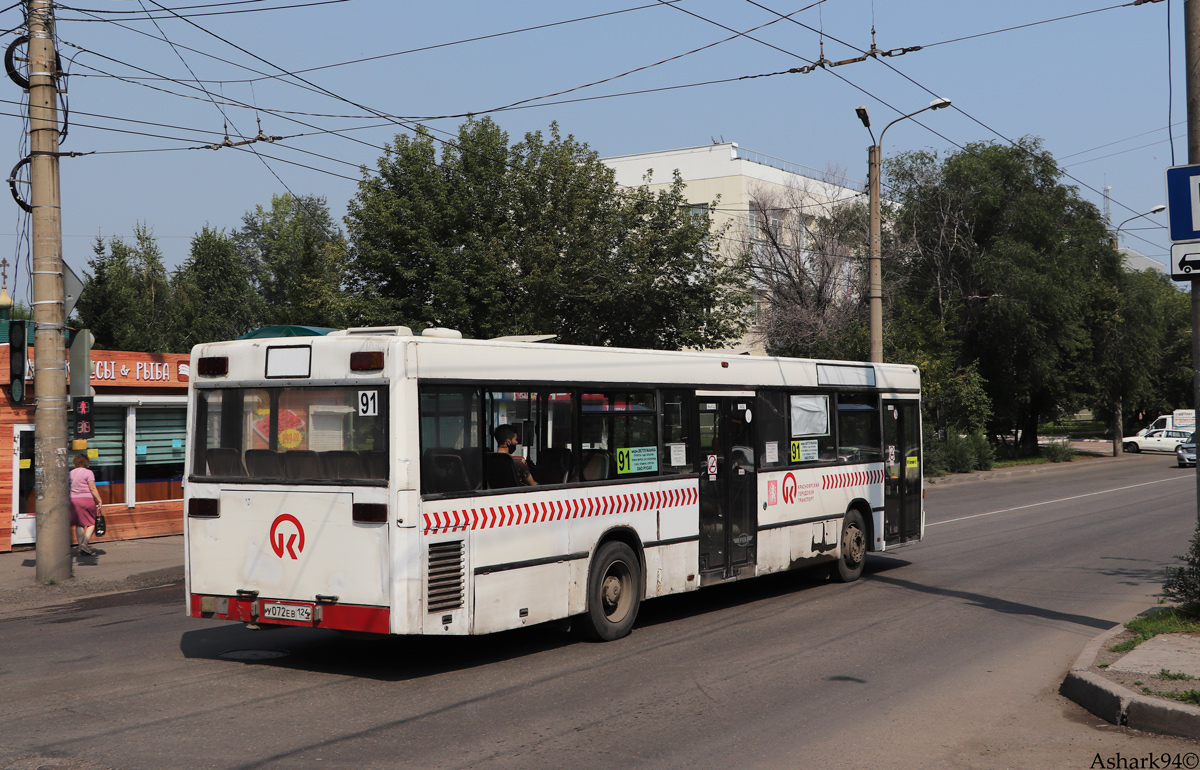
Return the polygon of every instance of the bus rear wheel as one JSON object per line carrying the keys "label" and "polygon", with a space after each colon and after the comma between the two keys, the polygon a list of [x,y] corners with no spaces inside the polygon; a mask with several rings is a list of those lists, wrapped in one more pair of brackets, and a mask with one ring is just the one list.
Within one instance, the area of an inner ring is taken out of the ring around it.
{"label": "bus rear wheel", "polygon": [[626,543],[611,541],[599,547],[594,557],[589,572],[587,600],[587,610],[581,619],[581,631],[586,638],[602,641],[612,641],[625,636],[630,632],[640,606],[642,595],[641,569],[636,554]]}
{"label": "bus rear wheel", "polygon": [[866,560],[867,542],[866,531],[862,515],[857,509],[850,509],[843,519],[839,558],[831,570],[831,576],[840,582],[847,583],[857,580],[862,573]]}

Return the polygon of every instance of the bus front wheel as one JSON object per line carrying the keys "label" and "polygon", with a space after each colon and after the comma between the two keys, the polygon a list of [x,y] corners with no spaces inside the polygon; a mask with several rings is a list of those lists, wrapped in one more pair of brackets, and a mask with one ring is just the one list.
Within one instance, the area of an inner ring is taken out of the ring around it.
{"label": "bus front wheel", "polygon": [[636,554],[627,544],[617,541],[610,541],[599,548],[594,556],[589,572],[587,600],[587,610],[582,617],[582,632],[586,638],[603,641],[611,641],[623,637],[629,633],[636,618],[642,597],[641,570]]}
{"label": "bus front wheel", "polygon": [[859,578],[865,565],[867,546],[866,530],[862,515],[857,509],[850,509],[843,519],[840,543],[840,555],[831,572],[832,577],[843,583],[853,582]]}

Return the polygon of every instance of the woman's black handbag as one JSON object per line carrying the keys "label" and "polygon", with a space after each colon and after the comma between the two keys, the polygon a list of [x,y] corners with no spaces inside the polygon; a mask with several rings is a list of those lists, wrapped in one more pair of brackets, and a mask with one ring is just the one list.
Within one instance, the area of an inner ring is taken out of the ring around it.
{"label": "woman's black handbag", "polygon": [[103,514],[98,512],[95,519],[94,536],[98,538],[106,534],[106,522]]}

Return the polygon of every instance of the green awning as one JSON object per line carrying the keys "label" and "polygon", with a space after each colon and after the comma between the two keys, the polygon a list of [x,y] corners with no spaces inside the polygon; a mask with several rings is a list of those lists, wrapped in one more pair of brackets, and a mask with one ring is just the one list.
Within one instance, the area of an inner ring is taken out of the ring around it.
{"label": "green awning", "polygon": [[247,339],[281,337],[292,337],[323,336],[337,329],[332,328],[296,325],[272,325],[253,330],[236,338],[240,339]]}

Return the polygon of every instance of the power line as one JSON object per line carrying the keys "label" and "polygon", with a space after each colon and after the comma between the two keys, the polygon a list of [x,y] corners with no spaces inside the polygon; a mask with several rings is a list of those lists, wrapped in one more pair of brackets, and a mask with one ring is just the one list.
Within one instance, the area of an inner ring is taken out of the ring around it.
{"label": "power line", "polygon": [[[75,8],[68,6],[58,6],[63,9],[79,13],[100,14],[122,14],[126,15],[141,14],[133,21],[170,19],[177,18],[194,18],[208,16],[216,16],[284,10],[349,2],[352,0],[313,0],[315,1],[295,4],[262,8],[255,8],[176,15],[163,15],[155,16],[146,11],[131,11]],[[104,19],[75,18],[59,16],[57,21],[78,22],[89,22],[108,21]],[[209,6],[193,6],[190,8],[203,8]],[[217,4],[220,5],[230,5],[238,3]]]}
{"label": "power line", "polygon": [[[659,2],[644,5],[538,25],[448,42],[428,45],[406,50],[298,70],[293,74],[302,74],[332,68],[368,62],[415,53],[433,50],[535,31],[642,10],[659,7]],[[278,77],[264,74],[264,77],[258,79],[266,79]],[[252,79],[247,81],[226,81],[231,83],[242,82],[256,82]],[[672,3],[684,1],[682,0],[668,0]]]}
{"label": "power line", "polygon": [[[1172,135],[1167,139],[1163,139],[1123,150],[1092,158],[1077,161],[1064,167],[1071,167],[1113,157],[1171,141],[1176,136]],[[1187,133],[1185,132],[1178,137],[1186,139]]]}
{"label": "power line", "polygon": [[[1058,156],[1058,160],[1062,160],[1079,155],[1085,154],[1117,144],[1161,131],[1163,128],[1155,128],[1155,129],[1097,146],[1090,149],[1064,155]],[[1166,129],[1170,135],[1172,127],[1185,125],[1186,121],[1180,121],[1173,124],[1168,124]]]}
{"label": "power line", "polygon": [[1142,4],[1147,0],[1129,2],[1053,18],[965,36],[924,45],[922,48],[928,48],[976,39],[988,36],[1066,20],[1126,7],[1130,7]]}

